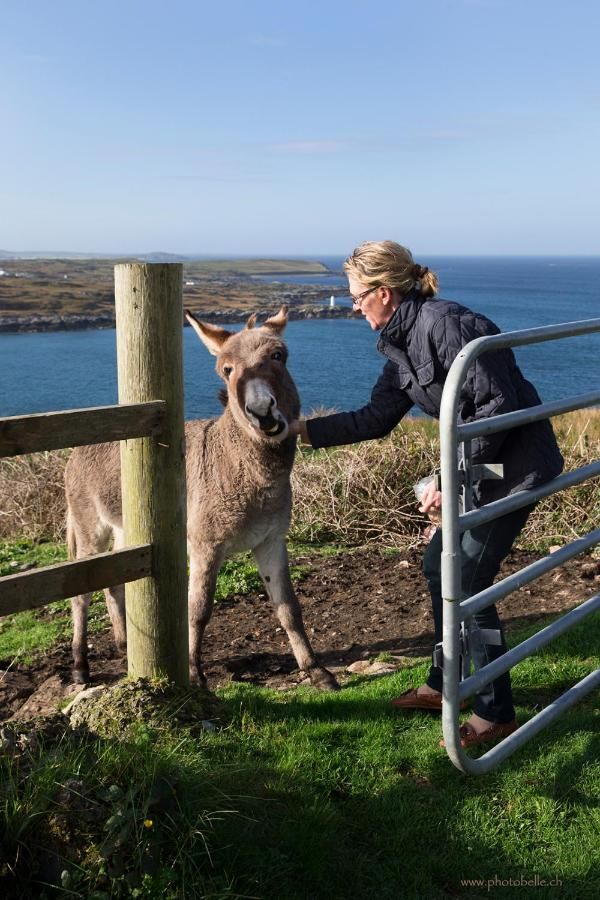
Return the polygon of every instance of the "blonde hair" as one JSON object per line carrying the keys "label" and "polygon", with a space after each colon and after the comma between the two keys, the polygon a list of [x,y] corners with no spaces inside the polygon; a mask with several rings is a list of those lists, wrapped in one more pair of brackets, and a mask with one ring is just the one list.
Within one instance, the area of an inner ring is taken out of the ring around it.
{"label": "blonde hair", "polygon": [[437,293],[439,284],[437,274],[414,262],[411,252],[406,248],[395,242],[387,240],[378,242],[368,241],[359,245],[345,261],[343,267],[346,273],[366,285],[384,285],[397,291],[402,296],[406,295],[409,291],[418,286],[423,296],[432,297]]}

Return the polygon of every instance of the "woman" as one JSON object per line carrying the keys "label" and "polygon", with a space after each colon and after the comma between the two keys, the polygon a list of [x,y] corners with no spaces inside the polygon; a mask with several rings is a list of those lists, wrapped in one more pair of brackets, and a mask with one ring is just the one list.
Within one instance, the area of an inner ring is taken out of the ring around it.
{"label": "woman", "polygon": [[[476,338],[499,333],[497,326],[484,316],[453,302],[435,298],[439,281],[434,273],[414,262],[410,251],[393,241],[362,243],[344,263],[353,303],[379,335],[377,349],[386,359],[383,371],[372,390],[370,402],[360,409],[294,423],[293,430],[316,449],[382,437],[393,429],[414,404],[426,413],[439,419],[442,390],[450,365],[463,346]],[[563,461],[548,419],[472,441],[472,464],[503,463],[503,481],[482,481],[476,488],[476,501],[479,505],[520,490],[537,487],[561,473]],[[539,404],[541,400],[532,384],[525,380],[510,349],[484,353],[471,367],[460,397],[459,422],[463,423]],[[461,535],[463,593],[466,598],[490,586],[532,509],[530,505]],[[495,741],[517,729],[509,676],[507,672],[475,696],[473,716],[460,728],[461,744],[466,747]],[[441,535],[439,528],[424,553],[424,572],[431,592],[436,644],[442,640]],[[441,710],[442,670],[432,664],[426,683],[392,700],[394,708]],[[471,653],[477,669],[504,653],[506,648],[497,611],[492,605],[474,618],[480,628],[495,631],[499,643],[478,645]],[[420,508],[434,522],[441,509],[441,494],[432,483],[424,493]]]}

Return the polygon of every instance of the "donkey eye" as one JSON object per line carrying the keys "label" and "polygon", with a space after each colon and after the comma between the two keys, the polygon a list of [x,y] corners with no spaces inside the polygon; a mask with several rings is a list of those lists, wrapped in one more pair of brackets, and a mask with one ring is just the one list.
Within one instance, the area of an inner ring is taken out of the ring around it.
{"label": "donkey eye", "polygon": [[276,361],[282,361],[283,359],[283,355],[282,351],[278,350],[275,350],[271,355],[271,359],[275,360]]}
{"label": "donkey eye", "polygon": [[228,378],[233,370],[233,366],[231,365],[225,365],[222,367],[222,371],[225,378]]}

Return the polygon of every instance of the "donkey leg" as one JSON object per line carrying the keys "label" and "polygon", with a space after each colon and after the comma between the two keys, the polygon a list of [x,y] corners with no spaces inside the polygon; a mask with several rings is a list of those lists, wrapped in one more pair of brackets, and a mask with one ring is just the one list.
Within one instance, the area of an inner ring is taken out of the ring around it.
{"label": "donkey leg", "polygon": [[207,550],[203,549],[199,551],[191,551],[190,560],[188,599],[189,642],[189,664],[190,682],[206,686],[206,679],[202,669],[201,654],[202,639],[213,610],[216,581],[221,562],[219,555],[215,553],[214,549]]}
{"label": "donkey leg", "polygon": [[[105,550],[108,542],[110,531],[107,527],[103,527],[97,518],[87,520],[84,515],[75,516],[70,507],[67,519],[67,529],[70,557],[78,560]],[[90,592],[71,598],[71,603],[73,622],[73,639],[72,643],[73,657],[73,682],[80,684],[85,684],[89,682],[90,678],[87,637],[88,623],[88,609],[92,596]]]}
{"label": "donkey leg", "polygon": [[73,623],[73,633],[72,648],[74,665],[72,675],[75,684],[85,684],[89,682],[90,678],[88,658],[87,634],[88,609],[92,594],[86,593],[72,598],[71,603]]}
{"label": "donkey leg", "polygon": [[[113,630],[114,641],[119,655],[125,656],[127,652],[126,625],[125,602],[125,588],[122,584],[104,589],[105,599]],[[113,531],[114,535],[113,550],[120,550],[125,544],[123,529],[114,527]]]}
{"label": "donkey leg", "polygon": [[318,663],[305,631],[300,605],[296,597],[290,577],[287,547],[284,539],[280,538],[265,542],[254,550],[254,555],[267,592],[274,606],[280,622],[286,632],[299,668],[307,672],[312,684],[322,690],[339,690],[339,685],[332,673]]}
{"label": "donkey leg", "polygon": [[125,613],[125,590],[124,585],[119,585],[104,590],[106,604],[112,625],[115,644],[118,654],[126,657],[127,649],[126,622]]}

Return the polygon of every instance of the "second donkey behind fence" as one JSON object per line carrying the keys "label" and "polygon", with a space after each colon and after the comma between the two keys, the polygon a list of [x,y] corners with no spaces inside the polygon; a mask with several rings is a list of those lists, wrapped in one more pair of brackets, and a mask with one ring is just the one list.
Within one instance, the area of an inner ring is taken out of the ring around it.
{"label": "second donkey behind fence", "polygon": [[[185,426],[188,518],[190,679],[204,683],[201,659],[202,638],[212,612],[217,575],[224,560],[234,553],[251,549],[280,622],[287,634],[299,668],[307,672],[313,685],[328,691],[339,687],[333,675],[318,663],[303,626],[302,614],[290,578],[286,541],[291,515],[290,475],[294,459],[296,438],[288,435],[288,423],[300,414],[298,393],[286,366],[287,350],[281,336],[287,323],[287,308],[283,308],[257,329],[252,315],[243,331],[233,333],[214,325],[201,323],[188,311],[185,316],[209,351],[217,357],[216,370],[226,383],[225,409],[218,419],[187,422]],[[123,547],[119,443],[107,443],[74,448],[66,468],[67,536],[71,559],[105,551],[113,538],[115,548]],[[74,634],[73,638],[74,680],[83,684],[90,680],[87,652],[87,617],[90,593],[72,599]],[[123,585],[104,591],[118,649],[126,651],[126,636],[124,589]]]}

